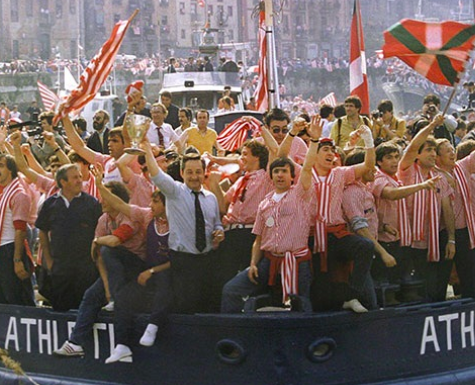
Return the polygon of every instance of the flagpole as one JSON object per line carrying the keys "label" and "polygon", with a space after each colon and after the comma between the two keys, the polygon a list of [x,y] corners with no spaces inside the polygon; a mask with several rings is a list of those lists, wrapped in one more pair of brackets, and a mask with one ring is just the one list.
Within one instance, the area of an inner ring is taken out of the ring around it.
{"label": "flagpole", "polygon": [[267,73],[269,110],[270,109],[280,106],[280,101],[278,84],[276,60],[275,39],[273,24],[273,7],[272,0],[265,0],[264,4],[265,6],[265,19],[266,31],[267,53],[266,61],[267,67]]}

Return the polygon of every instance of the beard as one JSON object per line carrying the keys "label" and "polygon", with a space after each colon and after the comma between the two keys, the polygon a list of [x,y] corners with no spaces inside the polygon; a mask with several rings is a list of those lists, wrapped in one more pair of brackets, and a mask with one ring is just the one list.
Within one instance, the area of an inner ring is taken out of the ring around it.
{"label": "beard", "polygon": [[97,131],[99,131],[103,129],[105,125],[103,122],[101,122],[93,121],[93,129]]}

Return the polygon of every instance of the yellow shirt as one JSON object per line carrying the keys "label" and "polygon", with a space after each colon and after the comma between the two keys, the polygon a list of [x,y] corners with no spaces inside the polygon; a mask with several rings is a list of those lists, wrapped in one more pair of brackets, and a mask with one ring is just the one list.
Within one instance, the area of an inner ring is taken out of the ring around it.
{"label": "yellow shirt", "polygon": [[206,132],[203,135],[197,127],[193,127],[189,129],[188,136],[187,145],[191,145],[197,148],[200,152],[201,155],[205,152],[212,153],[213,145],[215,144],[217,137],[217,132],[211,128],[207,128]]}

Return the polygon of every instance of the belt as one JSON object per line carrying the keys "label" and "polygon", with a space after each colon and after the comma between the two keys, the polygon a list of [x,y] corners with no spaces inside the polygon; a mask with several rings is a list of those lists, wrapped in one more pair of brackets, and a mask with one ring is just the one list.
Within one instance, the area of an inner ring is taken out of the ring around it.
{"label": "belt", "polygon": [[224,229],[224,231],[228,231],[236,229],[252,229],[254,226],[254,224],[242,224],[236,223],[238,224],[233,224],[227,225]]}

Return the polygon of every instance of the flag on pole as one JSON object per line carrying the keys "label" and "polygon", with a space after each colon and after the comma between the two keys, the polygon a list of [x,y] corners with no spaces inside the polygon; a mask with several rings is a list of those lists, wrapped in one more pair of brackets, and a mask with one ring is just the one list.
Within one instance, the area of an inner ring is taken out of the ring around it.
{"label": "flag on pole", "polygon": [[334,92],[331,92],[320,100],[319,105],[322,106],[323,104],[327,104],[333,107],[334,107],[337,105],[337,101]]}
{"label": "flag on pole", "polygon": [[60,100],[57,94],[52,91],[45,85],[39,81],[37,81],[37,83],[40,94],[45,110],[49,110],[54,111],[56,106]]}
{"label": "flag on pole", "polygon": [[251,117],[248,121],[248,119],[239,118],[235,120],[226,126],[222,132],[218,135],[217,140],[221,147],[229,151],[234,151],[241,147],[245,141],[248,135],[248,131],[251,130],[254,132],[260,130],[261,123],[258,119]]}
{"label": "flag on pole", "polygon": [[450,21],[439,23],[429,23],[408,19],[404,19],[394,25],[384,33],[385,44],[382,48],[384,58],[397,57],[423,76],[434,83],[449,86],[453,86],[459,79],[458,73],[464,71],[464,67],[470,56],[470,52],[473,48],[475,36],[475,25]]}
{"label": "flag on pole", "polygon": [[267,47],[266,36],[265,13],[262,3],[259,14],[259,23],[258,36],[259,50],[258,73],[258,80],[257,85],[255,91],[253,95],[256,101],[256,107],[257,111],[262,112],[266,112],[268,108],[268,96],[267,73]]}
{"label": "flag on pole", "polygon": [[365,49],[359,0],[355,0],[351,27],[350,46],[350,94],[357,96],[361,99],[362,105],[360,113],[363,114],[369,115],[370,110],[369,101],[369,92],[366,65]]}
{"label": "flag on pole", "polygon": [[126,32],[132,20],[138,12],[137,9],[128,20],[122,20],[116,23],[112,31],[111,35],[91,61],[83,73],[80,78],[80,83],[77,89],[73,90],[68,98],[64,103],[64,108],[61,112],[60,116],[56,115],[53,123],[56,124],[59,119],[70,113],[80,110],[95,97],[100,88],[107,78],[113,67],[114,61],[123,40]]}

